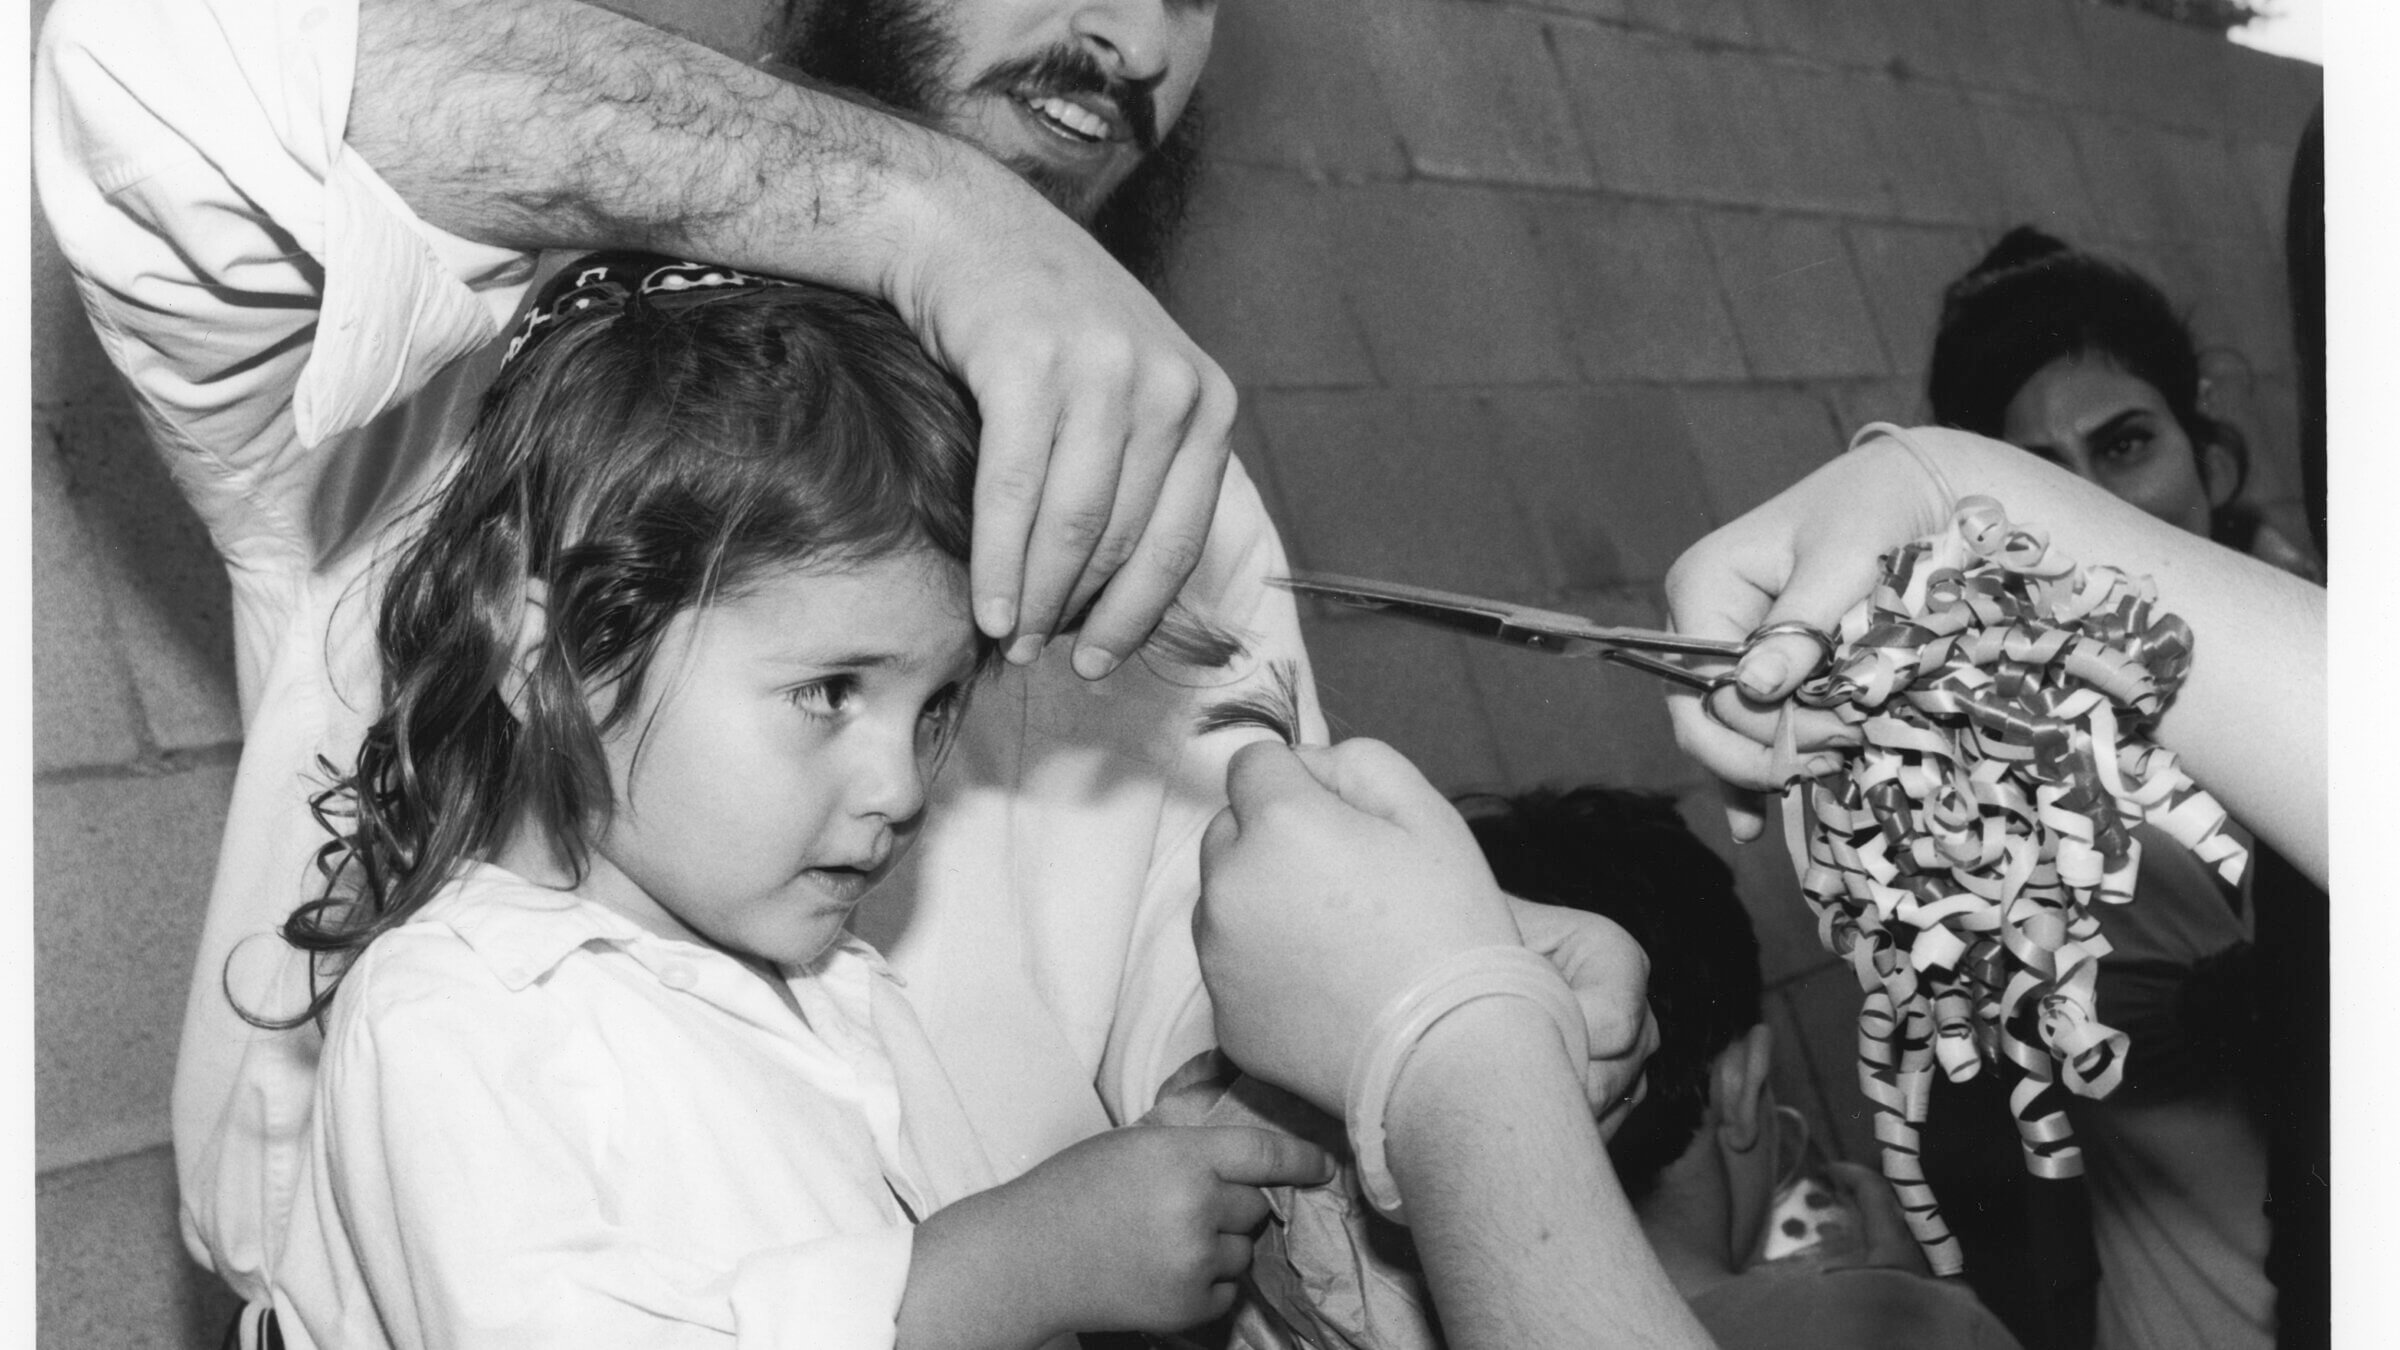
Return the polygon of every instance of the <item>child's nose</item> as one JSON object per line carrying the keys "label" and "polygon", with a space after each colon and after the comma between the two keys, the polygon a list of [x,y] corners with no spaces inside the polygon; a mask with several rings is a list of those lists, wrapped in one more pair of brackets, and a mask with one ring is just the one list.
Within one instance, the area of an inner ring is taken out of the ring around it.
{"label": "child's nose", "polygon": [[923,810],[928,796],[929,766],[920,754],[912,728],[910,734],[881,736],[865,756],[854,779],[853,806],[858,814],[878,817],[895,823],[911,819]]}

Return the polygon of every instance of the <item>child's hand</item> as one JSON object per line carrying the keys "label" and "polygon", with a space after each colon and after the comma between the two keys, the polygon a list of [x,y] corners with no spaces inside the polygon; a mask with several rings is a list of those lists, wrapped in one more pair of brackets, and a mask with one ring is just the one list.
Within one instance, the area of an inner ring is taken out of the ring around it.
{"label": "child's hand", "polygon": [[[933,1345],[947,1338],[910,1336],[911,1312],[933,1312],[931,1304],[918,1304],[920,1278],[941,1278],[940,1290],[974,1306],[987,1336],[997,1324],[1022,1334],[998,1339],[1032,1345],[1064,1332],[1112,1330],[1172,1331],[1224,1314],[1250,1261],[1252,1235],[1269,1214],[1261,1186],[1322,1184],[1334,1175],[1327,1153],[1294,1137],[1247,1127],[1133,1127],[1110,1132],[1071,1146],[1017,1179],[941,1210],[918,1229],[917,1253],[902,1311],[902,1343]],[[969,1292],[951,1279],[981,1286]]]}

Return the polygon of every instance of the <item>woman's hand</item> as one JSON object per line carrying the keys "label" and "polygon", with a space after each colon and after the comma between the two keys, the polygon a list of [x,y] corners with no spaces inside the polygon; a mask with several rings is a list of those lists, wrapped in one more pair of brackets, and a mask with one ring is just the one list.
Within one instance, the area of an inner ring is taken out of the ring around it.
{"label": "woman's hand", "polygon": [[[1882,554],[1933,532],[1946,522],[1953,502],[1926,463],[1889,438],[1875,438],[1835,459],[1782,493],[1691,546],[1670,570],[1665,587],[1676,630],[1713,638],[1740,639],[1768,624],[1797,620],[1827,633],[1878,582]],[[1809,760],[1809,753],[1840,741],[1841,729],[1831,715],[1796,712],[1788,747],[1777,744],[1786,701],[1813,669],[1821,650],[1806,637],[1782,636],[1764,641],[1740,661],[1736,685],[1709,696],[1670,694],[1667,701],[1678,744],[1723,781],[1734,838],[1746,842],[1763,832],[1762,792],[1779,790],[1794,773],[1816,773],[1834,765]]]}
{"label": "woman's hand", "polygon": [[1228,776],[1230,806],[1211,824],[1202,848],[1202,898],[1195,915],[1195,932],[1224,1050],[1241,1067],[1340,1117],[1350,1068],[1379,1012],[1433,965],[1462,950],[1521,942],[1511,909],[1458,812],[1399,753],[1376,741],[1356,739],[1328,748],[1256,743],[1236,753]]}
{"label": "woman's hand", "polygon": [[1605,1138],[1611,1137],[1643,1095],[1642,1068],[1658,1045],[1658,1029],[1645,996],[1649,959],[1624,928],[1604,917],[1578,910],[1508,897],[1524,946],[1550,960],[1573,991],[1584,1015],[1590,1055],[1583,1071],[1584,1094]]}

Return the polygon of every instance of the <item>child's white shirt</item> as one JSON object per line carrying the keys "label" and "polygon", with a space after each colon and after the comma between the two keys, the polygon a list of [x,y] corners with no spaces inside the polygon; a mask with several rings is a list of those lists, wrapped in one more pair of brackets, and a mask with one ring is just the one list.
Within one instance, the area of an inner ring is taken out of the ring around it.
{"label": "child's white shirt", "polygon": [[753,971],[718,950],[654,935],[607,908],[482,865],[465,873],[408,923],[376,940],[347,976],[333,1005],[277,1299],[287,1338],[324,1347],[816,1347],[822,1350],[889,1348],[911,1258],[912,1218],[993,1183],[993,1171],[892,973],[872,947],[851,936],[788,982],[799,1016]]}

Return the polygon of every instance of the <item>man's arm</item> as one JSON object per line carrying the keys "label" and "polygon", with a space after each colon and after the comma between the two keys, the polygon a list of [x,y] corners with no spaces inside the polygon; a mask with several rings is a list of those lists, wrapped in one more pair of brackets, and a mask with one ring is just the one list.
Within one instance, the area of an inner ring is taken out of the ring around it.
{"label": "man's arm", "polygon": [[978,622],[989,632],[1049,633],[1079,581],[1125,566],[1084,627],[1078,651],[1104,651],[1111,666],[1145,634],[1199,557],[1226,454],[1235,396],[1224,374],[1090,236],[997,162],[941,134],[791,83],[645,25],[571,0],[362,0],[347,143],[429,223],[462,237],[522,249],[638,245],[882,295],[976,394],[984,419],[973,569]]}

